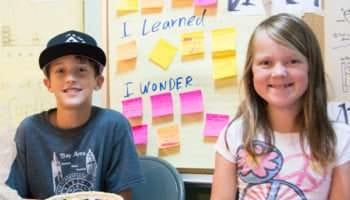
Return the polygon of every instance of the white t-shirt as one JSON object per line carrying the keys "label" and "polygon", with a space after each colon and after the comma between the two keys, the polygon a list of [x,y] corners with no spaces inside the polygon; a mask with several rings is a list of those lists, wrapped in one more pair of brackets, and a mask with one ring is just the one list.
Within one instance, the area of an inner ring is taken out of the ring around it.
{"label": "white t-shirt", "polygon": [[[226,134],[223,132],[219,137],[216,146],[216,150],[227,160],[236,164],[236,173],[238,177],[238,186],[240,197],[239,199],[250,200],[296,200],[300,199],[317,200],[326,200],[329,192],[333,167],[341,165],[350,160],[350,127],[342,123],[334,123],[332,124],[337,136],[336,159],[335,165],[323,168],[311,161],[309,156],[305,156],[303,153],[299,143],[299,133],[282,133],[274,132],[275,136],[275,142],[270,153],[258,158],[260,165],[256,165],[255,163],[242,147],[242,120],[237,120],[230,125]],[[262,149],[267,147],[260,133],[261,138],[254,142],[257,150]],[[309,149],[305,148],[308,155]]]}

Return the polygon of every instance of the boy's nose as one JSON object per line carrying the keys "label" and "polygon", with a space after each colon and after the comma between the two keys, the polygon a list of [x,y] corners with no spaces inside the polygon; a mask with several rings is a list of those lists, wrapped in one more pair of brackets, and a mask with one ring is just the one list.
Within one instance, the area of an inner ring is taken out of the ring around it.
{"label": "boy's nose", "polygon": [[275,67],[274,65],[272,69],[272,74],[270,74],[274,77],[285,76],[287,76],[287,70],[285,66],[281,63],[276,63]]}
{"label": "boy's nose", "polygon": [[76,77],[74,73],[67,73],[66,78],[65,77],[66,81],[70,82],[75,81],[76,81]]}

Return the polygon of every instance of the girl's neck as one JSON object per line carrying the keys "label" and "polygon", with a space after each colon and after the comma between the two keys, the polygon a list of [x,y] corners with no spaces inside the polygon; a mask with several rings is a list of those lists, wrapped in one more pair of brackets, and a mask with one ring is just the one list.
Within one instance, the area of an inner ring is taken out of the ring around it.
{"label": "girl's neck", "polygon": [[51,123],[55,126],[61,129],[69,129],[76,128],[81,126],[87,122],[91,115],[91,107],[83,109],[58,109],[54,112],[53,112],[49,118]]}
{"label": "girl's neck", "polygon": [[298,121],[299,121],[298,117],[299,111],[293,110],[295,111],[292,111],[288,109],[272,109],[268,108],[268,116],[273,130],[282,133],[286,133],[299,132],[300,128]]}

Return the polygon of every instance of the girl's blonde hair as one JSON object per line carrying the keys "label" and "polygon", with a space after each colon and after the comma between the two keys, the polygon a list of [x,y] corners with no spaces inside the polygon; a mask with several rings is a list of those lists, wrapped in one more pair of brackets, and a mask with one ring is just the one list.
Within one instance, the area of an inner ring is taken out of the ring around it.
{"label": "girl's blonde hair", "polygon": [[302,97],[302,104],[300,112],[298,115],[300,131],[300,139],[302,148],[305,153],[304,143],[308,144],[310,149],[312,159],[324,166],[335,160],[335,154],[336,136],[327,115],[327,93],[324,66],[320,49],[318,42],[314,34],[308,25],[300,19],[290,14],[279,14],[270,17],[259,24],[251,36],[248,47],[242,80],[243,87],[245,98],[240,105],[237,113],[234,119],[243,118],[243,141],[244,147],[249,153],[255,157],[258,155],[254,150],[253,140],[257,138],[257,129],[263,130],[263,135],[265,142],[271,145],[274,144],[274,137],[272,128],[268,119],[266,108],[267,104],[256,92],[253,85],[253,81],[252,64],[254,56],[254,43],[255,37],[259,32],[263,31],[268,34],[271,39],[280,44],[289,48],[297,51],[307,58],[309,68],[308,75],[309,84],[305,93]]}

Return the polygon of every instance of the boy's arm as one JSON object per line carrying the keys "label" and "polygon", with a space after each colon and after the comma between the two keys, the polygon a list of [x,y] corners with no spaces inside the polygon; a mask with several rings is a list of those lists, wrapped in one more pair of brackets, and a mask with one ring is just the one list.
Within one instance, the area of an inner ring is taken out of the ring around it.
{"label": "boy's arm", "polygon": [[127,189],[122,191],[117,195],[119,195],[123,197],[123,200],[131,200],[131,189]]}
{"label": "boy's arm", "polygon": [[25,155],[24,151],[20,148],[18,144],[16,142],[16,148],[17,152],[16,157],[12,164],[10,173],[8,178],[6,182],[7,185],[13,189],[15,189],[21,197],[27,197],[29,192],[28,191],[26,175],[26,168]]}
{"label": "boy's arm", "polygon": [[346,163],[341,165],[334,168],[333,171],[332,180],[329,197],[330,200],[346,199],[350,199],[350,189],[349,191],[350,185],[350,160]]}

